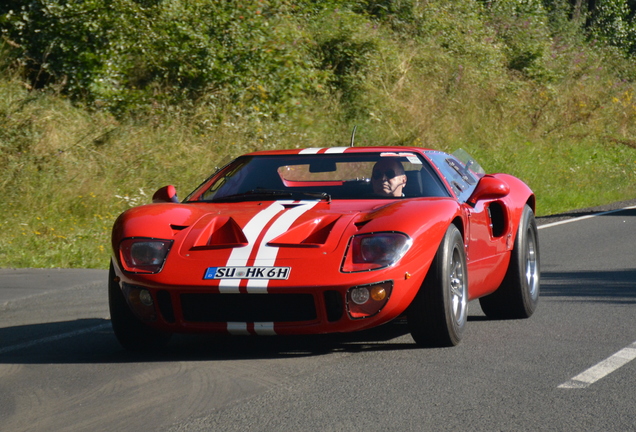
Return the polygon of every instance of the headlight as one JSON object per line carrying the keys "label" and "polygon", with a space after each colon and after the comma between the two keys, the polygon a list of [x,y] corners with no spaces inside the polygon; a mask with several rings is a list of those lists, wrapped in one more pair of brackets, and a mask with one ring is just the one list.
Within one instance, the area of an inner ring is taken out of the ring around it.
{"label": "headlight", "polygon": [[146,238],[130,238],[122,241],[120,245],[120,254],[124,268],[127,272],[144,273],[157,273],[161,271],[172,244],[171,240],[152,239]]}
{"label": "headlight", "polygon": [[410,247],[412,243],[411,239],[405,234],[396,232],[382,232],[376,233],[357,235],[352,237],[346,252],[342,267],[342,272],[353,272],[374,270],[390,266],[394,264],[403,257]]}

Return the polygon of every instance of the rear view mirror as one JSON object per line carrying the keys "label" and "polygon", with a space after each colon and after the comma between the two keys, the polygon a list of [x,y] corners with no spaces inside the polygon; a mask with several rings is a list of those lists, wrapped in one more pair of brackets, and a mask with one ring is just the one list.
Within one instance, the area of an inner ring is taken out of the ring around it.
{"label": "rear view mirror", "polygon": [[178,203],[179,201],[177,197],[176,189],[173,185],[169,185],[163,187],[156,191],[152,198],[152,203]]}
{"label": "rear view mirror", "polygon": [[485,175],[480,179],[474,192],[468,200],[468,203],[473,206],[480,200],[495,199],[502,198],[508,195],[510,188],[508,184],[501,180],[491,175]]}
{"label": "rear view mirror", "polygon": [[310,162],[309,171],[311,173],[335,172],[337,169],[335,161],[326,159],[321,159],[319,160],[315,160]]}

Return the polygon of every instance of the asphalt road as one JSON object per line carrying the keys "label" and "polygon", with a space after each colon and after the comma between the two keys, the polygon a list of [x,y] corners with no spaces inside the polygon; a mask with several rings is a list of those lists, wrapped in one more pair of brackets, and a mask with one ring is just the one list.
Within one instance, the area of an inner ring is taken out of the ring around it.
{"label": "asphalt road", "polygon": [[315,337],[232,338],[176,336],[165,353],[142,356],[123,352],[111,332],[107,306],[106,271],[0,269],[0,431],[339,431],[343,430],[600,431],[636,430],[636,259],[636,209],[614,210],[634,203],[621,203],[600,210],[612,212],[598,215],[591,209],[541,220],[540,236],[542,280],[540,305],[530,320],[494,321],[485,319],[477,302],[471,303],[468,327],[461,345],[446,349],[418,349],[401,323],[357,334]]}

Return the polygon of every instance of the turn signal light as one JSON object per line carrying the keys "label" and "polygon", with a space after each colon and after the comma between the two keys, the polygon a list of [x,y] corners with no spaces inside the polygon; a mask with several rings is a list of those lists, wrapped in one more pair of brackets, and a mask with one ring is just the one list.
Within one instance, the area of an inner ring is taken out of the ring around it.
{"label": "turn signal light", "polygon": [[129,306],[136,316],[140,319],[146,321],[153,321],[157,318],[153,299],[151,294],[147,289],[127,284],[128,283],[122,283],[122,290]]}
{"label": "turn signal light", "polygon": [[392,291],[393,281],[386,281],[380,283],[355,287],[351,288],[347,291],[347,310],[351,319],[358,319],[370,317],[380,312],[387,302]]}

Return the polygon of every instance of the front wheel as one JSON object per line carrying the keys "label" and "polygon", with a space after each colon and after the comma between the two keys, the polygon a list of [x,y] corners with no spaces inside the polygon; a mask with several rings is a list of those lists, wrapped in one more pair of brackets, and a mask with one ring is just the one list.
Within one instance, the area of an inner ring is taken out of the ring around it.
{"label": "front wheel", "polygon": [[156,330],[146,325],[138,319],[130,309],[117,280],[113,265],[111,262],[109,273],[108,293],[109,295],[109,305],[112,327],[116,337],[120,343],[126,350],[133,351],[150,351],[159,349],[165,346],[169,341],[171,334]]}
{"label": "front wheel", "polygon": [[460,232],[455,225],[451,225],[447,231],[441,243],[427,275],[415,298],[407,311],[407,320],[412,337],[418,345],[430,347],[442,347],[455,346],[460,342],[467,319],[468,297],[468,284],[466,260],[463,239]]}
{"label": "front wheel", "polygon": [[540,265],[539,254],[538,231],[532,209],[526,205],[523,211],[509,265],[505,278],[499,288],[493,293],[480,299],[480,304],[487,317],[494,319],[521,319],[530,317],[536,309],[538,303],[540,286]]}

